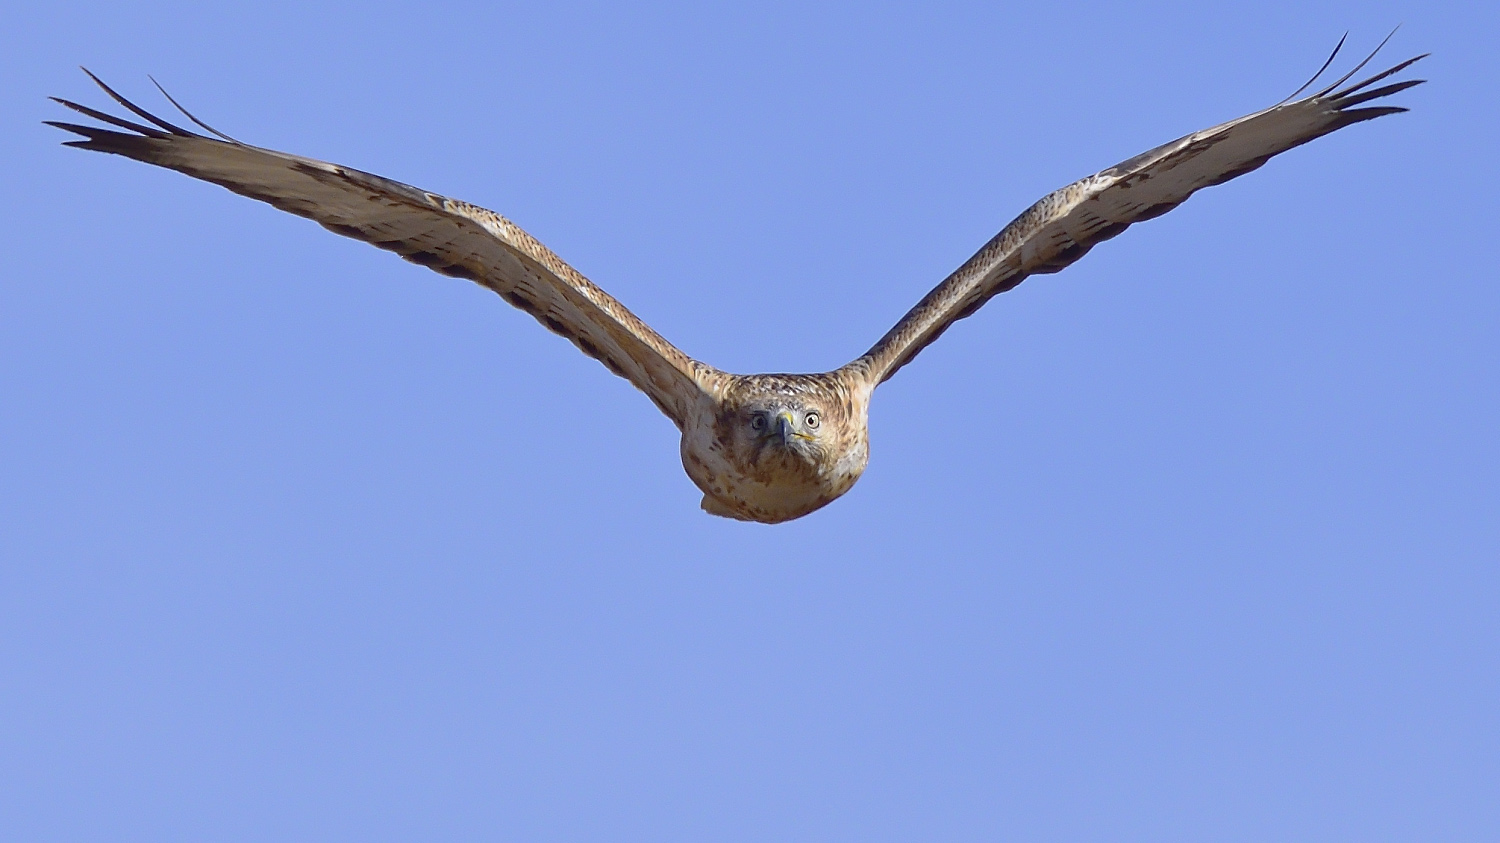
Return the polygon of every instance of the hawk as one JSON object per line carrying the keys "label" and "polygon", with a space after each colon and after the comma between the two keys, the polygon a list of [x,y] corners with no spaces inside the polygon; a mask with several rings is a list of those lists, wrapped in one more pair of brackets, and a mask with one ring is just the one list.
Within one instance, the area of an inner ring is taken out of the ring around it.
{"label": "hawk", "polygon": [[1418,56],[1346,87],[1375,53],[1331,85],[1297,100],[1333,63],[1338,47],[1311,81],[1276,106],[1182,137],[1066,186],[1034,203],[929,293],[867,351],[840,369],[818,374],[731,374],[691,358],[512,222],[489,210],[352,168],[244,144],[205,124],[160,91],[203,134],[168,122],[126,100],[85,69],[110,98],[144,122],[136,122],[56,97],[58,103],[114,128],[46,121],[84,138],[65,145],[120,155],[181,172],[315,221],[338,234],[364,241],[443,274],[473,281],[492,290],[644,392],[681,431],[681,459],[709,514],[774,524],[807,515],[846,493],[860,477],[868,461],[867,413],[873,391],[957,321],[1032,275],[1057,272],[1131,225],[1169,212],[1198,190],[1250,173],[1275,155],[1352,124],[1408,110],[1388,105],[1357,107],[1422,83],[1420,79],[1374,86],[1426,56]]}

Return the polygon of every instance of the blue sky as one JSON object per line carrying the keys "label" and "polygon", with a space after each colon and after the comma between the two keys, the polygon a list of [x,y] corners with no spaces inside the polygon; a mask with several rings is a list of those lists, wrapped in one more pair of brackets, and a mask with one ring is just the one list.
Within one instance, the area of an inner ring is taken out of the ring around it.
{"label": "blue sky", "polygon": [[[1500,837],[1500,292],[1496,292],[1495,9],[1482,5],[1396,3],[831,5],[347,4],[55,4],[9,9],[1,54],[7,267],[0,309],[0,823],[21,840],[899,841],[1478,840]],[[707,517],[678,463],[676,431],[641,394],[494,297],[215,187],[121,159],[62,149],[47,94],[103,104],[76,64],[155,106],[148,72],[209,123],[253,143],[343,162],[504,212],[692,354],[730,371],[821,371],[852,359],[1009,219],[1047,191],[1180,135],[1271,104],[1301,84],[1346,29],[1353,59],[1400,23],[1382,62],[1430,51],[1401,114],[1322,139],[1102,246],[1063,274],[1033,279],[958,326],[876,394],[870,470],[850,494],[816,515],[774,528]]]}

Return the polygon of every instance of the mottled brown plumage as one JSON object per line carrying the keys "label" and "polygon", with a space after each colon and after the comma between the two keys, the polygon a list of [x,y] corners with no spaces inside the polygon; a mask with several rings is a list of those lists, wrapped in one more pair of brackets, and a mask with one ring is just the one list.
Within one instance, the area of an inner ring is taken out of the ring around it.
{"label": "mottled brown plumage", "polygon": [[747,520],[775,523],[796,518],[822,507],[850,489],[868,462],[867,413],[872,387],[860,378],[841,371],[807,375],[771,374],[726,377],[719,391],[701,404],[699,412],[683,430],[682,455],[685,470],[704,493],[703,508],[711,513]]}
{"label": "mottled brown plumage", "polygon": [[1170,211],[1194,192],[1256,169],[1276,154],[1353,123],[1407,109],[1354,106],[1421,84],[1419,80],[1368,88],[1419,60],[1421,55],[1347,88],[1338,88],[1369,61],[1317,93],[1181,138],[1056,191],[1023,213],[924,298],[866,353],[840,369],[822,374],[732,375],[691,359],[512,222],[491,211],[354,169],[239,143],[182,111],[212,138],[172,124],[142,110],[91,76],[116,102],[151,125],[138,123],[60,99],[61,104],[126,132],[72,123],[48,122],[85,138],[67,145],[125,156],[188,174],[318,222],[336,233],[371,243],[438,272],[483,284],[642,390],[681,429],[683,467],[704,494],[702,508],[715,515],[772,523],[798,518],[825,505],[852,488],[868,461],[867,413],[872,391],[956,321],[1033,274],[1055,273],[1130,225]]}

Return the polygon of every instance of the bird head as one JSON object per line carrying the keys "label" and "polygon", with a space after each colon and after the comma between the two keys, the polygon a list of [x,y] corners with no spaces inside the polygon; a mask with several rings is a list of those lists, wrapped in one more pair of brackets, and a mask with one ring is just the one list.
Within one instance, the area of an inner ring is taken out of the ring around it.
{"label": "bird head", "polygon": [[718,438],[733,454],[733,460],[746,467],[759,466],[765,470],[778,465],[784,470],[817,472],[838,458],[842,450],[841,421],[848,414],[835,395],[825,395],[816,383],[789,376],[760,376],[745,379],[738,394],[724,406],[720,419]]}
{"label": "bird head", "polygon": [[845,493],[862,473],[868,459],[866,423],[869,390],[856,383],[852,388],[839,373],[801,375],[779,374],[735,376],[721,393],[711,425],[684,429],[683,446],[684,466],[705,494],[705,509],[715,514],[773,523],[808,513]]}

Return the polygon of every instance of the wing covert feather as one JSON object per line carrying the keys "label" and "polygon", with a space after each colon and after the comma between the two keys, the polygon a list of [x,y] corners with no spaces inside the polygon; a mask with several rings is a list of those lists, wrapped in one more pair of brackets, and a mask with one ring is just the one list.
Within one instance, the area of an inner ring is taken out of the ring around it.
{"label": "wing covert feather", "polygon": [[117,102],[152,125],[143,125],[61,99],[55,101],[126,132],[50,120],[49,124],[85,137],[65,145],[117,154],[181,172],[315,221],[331,231],[375,245],[445,275],[469,279],[492,290],[645,392],[680,428],[700,394],[720,373],[679,351],[617,301],[508,219],[485,209],[352,168],[247,145],[224,136],[188,114],[189,120],[220,137],[211,139],[166,122],[132,104],[89,74]]}
{"label": "wing covert feather", "polygon": [[1277,106],[1189,135],[1146,152],[1047,195],[1017,217],[950,276],[930,292],[866,353],[843,368],[874,386],[887,379],[958,320],[971,315],[993,296],[1012,289],[1030,275],[1057,272],[1079,259],[1094,246],[1123,232],[1130,225],[1159,216],[1178,206],[1197,190],[1224,182],[1259,168],[1271,157],[1348,125],[1408,109],[1388,106],[1357,108],[1353,106],[1419,85],[1423,80],[1404,81],[1365,91],[1367,87],[1404,69],[1425,55],[1401,63],[1381,73],[1335,92],[1353,73],[1313,95]]}

